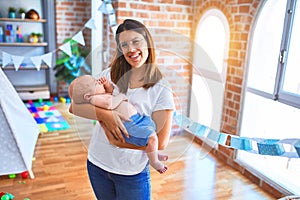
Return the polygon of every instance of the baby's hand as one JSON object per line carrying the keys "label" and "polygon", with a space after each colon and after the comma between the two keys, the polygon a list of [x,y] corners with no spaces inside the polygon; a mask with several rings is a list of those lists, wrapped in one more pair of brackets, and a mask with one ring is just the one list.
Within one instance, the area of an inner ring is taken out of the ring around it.
{"label": "baby's hand", "polygon": [[106,77],[100,77],[98,81],[102,84],[104,85],[108,83],[108,81]]}

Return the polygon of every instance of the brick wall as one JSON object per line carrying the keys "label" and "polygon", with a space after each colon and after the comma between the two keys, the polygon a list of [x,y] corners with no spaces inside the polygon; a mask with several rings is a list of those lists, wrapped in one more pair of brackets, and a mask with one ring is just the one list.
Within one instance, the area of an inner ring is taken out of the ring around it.
{"label": "brick wall", "polygon": [[84,28],[84,24],[91,18],[91,3],[90,1],[82,0],[56,0],[56,28],[57,46],[60,46],[66,38],[68,38],[72,37],[78,32],[83,29],[84,38],[86,39],[86,43],[87,47],[91,47],[90,40],[91,32],[88,28]]}
{"label": "brick wall", "polygon": [[[258,11],[260,0],[134,0],[136,1],[127,0],[113,1],[113,6],[116,10],[117,22],[120,23],[127,18],[133,18],[138,20],[145,24],[152,33],[154,38],[158,55],[157,62],[160,67],[164,72],[172,85],[176,95],[177,109],[181,109],[183,113],[188,113],[189,108],[190,90],[192,67],[191,62],[193,53],[192,51],[193,39],[195,35],[196,26],[201,18],[204,12],[212,8],[220,9],[228,19],[230,30],[230,45],[228,55],[226,82],[222,118],[222,124],[221,131],[231,134],[237,134],[238,130],[243,92],[243,88],[246,64],[246,60],[249,36],[249,31],[254,22],[254,18]],[[57,0],[57,44],[59,45],[66,38],[72,36],[83,27],[84,23],[90,18],[90,3],[82,0],[71,1],[63,0]],[[283,196],[278,190],[241,166],[234,161],[235,150],[220,146],[211,152],[220,159],[239,171],[261,187],[267,191],[271,192],[278,198]],[[109,57],[112,58],[115,50],[114,36],[108,26],[108,21],[106,16],[104,16],[104,26],[103,30],[104,42],[104,49],[109,52]],[[203,141],[196,139],[200,143]]]}

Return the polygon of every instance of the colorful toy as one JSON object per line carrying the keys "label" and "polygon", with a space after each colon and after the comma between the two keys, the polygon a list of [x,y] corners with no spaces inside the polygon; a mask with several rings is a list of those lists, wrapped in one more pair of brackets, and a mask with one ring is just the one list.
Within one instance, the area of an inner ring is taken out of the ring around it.
{"label": "colorful toy", "polygon": [[66,103],[71,103],[71,99],[70,98],[66,98]]}
{"label": "colorful toy", "polygon": [[6,194],[4,194],[1,198],[1,200],[10,200],[10,197]]}
{"label": "colorful toy", "polygon": [[60,97],[60,101],[63,103],[66,103],[66,98],[62,97]]}
{"label": "colorful toy", "polygon": [[16,174],[10,174],[7,176],[11,179],[12,179],[16,178]]}
{"label": "colorful toy", "polygon": [[28,171],[27,171],[25,171],[21,173],[22,178],[26,179],[27,177],[28,179],[29,173]]}
{"label": "colorful toy", "polygon": [[54,102],[57,103],[58,101],[58,97],[56,96],[54,97],[53,98]]}
{"label": "colorful toy", "polygon": [[1,200],[12,200],[14,197],[12,194],[8,193],[4,193],[1,197]]}

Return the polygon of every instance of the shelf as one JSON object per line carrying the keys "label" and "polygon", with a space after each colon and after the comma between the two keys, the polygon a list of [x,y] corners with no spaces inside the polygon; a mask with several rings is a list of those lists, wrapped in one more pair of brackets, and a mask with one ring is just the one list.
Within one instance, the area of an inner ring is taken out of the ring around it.
{"label": "shelf", "polygon": [[[24,66],[20,65],[22,66],[18,69],[18,71],[23,70],[37,70],[37,68],[33,66]],[[1,64],[0,63],[0,68],[3,70],[15,70],[15,69],[14,65],[8,65],[3,68]],[[50,69],[49,68],[47,65],[43,64],[42,64],[40,68],[40,70]]]}
{"label": "shelf", "polygon": [[9,46],[14,47],[12,46],[24,47],[28,46],[35,47],[44,46],[48,46],[48,43],[45,42],[41,43],[31,43],[21,42],[19,43],[0,43],[0,46]]}
{"label": "shelf", "polygon": [[41,19],[37,20],[29,19],[13,18],[0,18],[0,21],[9,22],[21,22],[36,23],[45,23],[48,21],[45,19]]}

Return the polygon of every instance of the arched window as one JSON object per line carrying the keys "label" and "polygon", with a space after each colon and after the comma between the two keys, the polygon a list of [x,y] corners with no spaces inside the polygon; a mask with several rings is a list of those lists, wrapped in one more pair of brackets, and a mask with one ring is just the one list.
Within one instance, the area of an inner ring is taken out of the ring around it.
{"label": "arched window", "polygon": [[226,18],[220,10],[215,9],[211,9],[204,14],[198,24],[195,37],[193,62],[194,66],[193,70],[192,91],[190,107],[190,118],[215,130],[220,130],[224,93],[225,78],[226,76],[228,44],[229,38],[229,26]]}
{"label": "arched window", "polygon": [[[274,0],[270,1],[264,1],[261,8],[255,24],[252,30],[251,46],[248,57],[248,68],[246,89],[243,106],[240,131],[240,136],[254,138],[278,139],[293,138],[300,138],[300,126],[299,122],[300,116],[300,77],[299,59],[300,51],[299,44],[300,40],[299,36],[300,26],[300,7],[296,0]],[[300,178],[300,159],[275,156],[265,156],[239,151],[237,159],[253,170],[257,171],[261,174],[280,186],[296,194],[300,193],[299,176]],[[284,149],[288,151],[292,150],[296,152],[292,145],[283,145]],[[258,150],[257,145],[251,145]]]}

